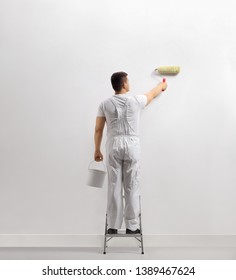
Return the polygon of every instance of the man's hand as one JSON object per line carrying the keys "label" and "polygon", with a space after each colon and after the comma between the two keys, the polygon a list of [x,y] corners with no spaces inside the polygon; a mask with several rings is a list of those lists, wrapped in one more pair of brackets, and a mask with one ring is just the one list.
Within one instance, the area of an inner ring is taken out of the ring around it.
{"label": "man's hand", "polygon": [[95,150],[94,156],[94,160],[100,162],[98,161],[103,161],[103,156],[100,150],[96,151]]}

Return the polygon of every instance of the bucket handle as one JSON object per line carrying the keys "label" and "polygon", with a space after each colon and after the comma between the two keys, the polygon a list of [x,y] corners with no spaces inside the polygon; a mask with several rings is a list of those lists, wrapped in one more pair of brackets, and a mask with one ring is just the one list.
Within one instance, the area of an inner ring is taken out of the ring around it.
{"label": "bucket handle", "polygon": [[[92,163],[97,162],[93,160],[93,161],[90,162],[88,168],[88,170],[92,169],[90,167]],[[103,163],[104,171],[106,171],[106,167],[103,161],[101,161],[102,165]]]}

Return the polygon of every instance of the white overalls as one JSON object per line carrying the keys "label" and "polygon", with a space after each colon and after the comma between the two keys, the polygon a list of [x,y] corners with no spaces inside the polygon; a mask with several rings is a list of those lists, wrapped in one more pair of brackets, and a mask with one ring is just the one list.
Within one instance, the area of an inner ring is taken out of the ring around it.
{"label": "white overalls", "polygon": [[[106,159],[108,174],[108,195],[107,214],[108,228],[119,229],[121,228],[124,214],[125,225],[127,229],[134,230],[138,229],[139,201],[140,163],[140,143],[138,135],[139,119],[141,109],[145,107],[147,100],[145,95],[140,95],[120,94],[112,97],[103,102],[99,107],[98,116],[105,116],[107,125]],[[122,185],[124,189],[125,204],[125,208],[123,211]]]}

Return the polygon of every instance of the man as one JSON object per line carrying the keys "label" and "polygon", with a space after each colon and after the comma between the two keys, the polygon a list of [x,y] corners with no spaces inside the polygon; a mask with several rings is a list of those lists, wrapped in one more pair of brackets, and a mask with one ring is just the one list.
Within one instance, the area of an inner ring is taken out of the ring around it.
{"label": "man", "polygon": [[[140,162],[139,123],[141,109],[151,103],[154,98],[167,88],[167,84],[164,82],[159,84],[146,94],[140,95],[133,95],[129,94],[129,87],[128,74],[124,72],[116,72],[111,77],[111,83],[114,90],[115,94],[100,104],[97,115],[94,139],[95,141],[95,150],[94,157],[95,161],[103,161],[103,155],[100,149],[105,123],[107,124],[106,160],[108,175],[108,195],[107,212],[108,234],[116,234],[117,230],[121,228],[124,213],[126,229],[126,234],[135,234],[140,233],[138,221],[139,211],[139,192],[140,170]],[[124,189],[125,206],[125,210],[123,213],[123,195],[122,184]]]}

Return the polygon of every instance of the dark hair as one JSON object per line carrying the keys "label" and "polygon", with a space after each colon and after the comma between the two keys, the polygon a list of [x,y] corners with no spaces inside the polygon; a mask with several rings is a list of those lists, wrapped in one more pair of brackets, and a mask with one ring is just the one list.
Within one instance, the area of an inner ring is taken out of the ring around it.
{"label": "dark hair", "polygon": [[119,91],[121,91],[124,81],[125,81],[128,74],[124,72],[116,72],[112,74],[111,79],[111,83],[114,90],[118,92]]}

